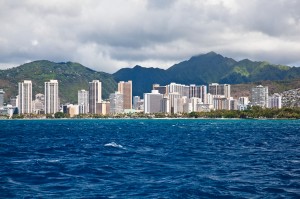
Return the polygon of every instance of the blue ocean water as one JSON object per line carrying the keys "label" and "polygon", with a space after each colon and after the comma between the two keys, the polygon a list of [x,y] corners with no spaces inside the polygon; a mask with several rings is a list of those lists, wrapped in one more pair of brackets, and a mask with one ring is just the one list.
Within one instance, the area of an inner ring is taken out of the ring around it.
{"label": "blue ocean water", "polygon": [[199,120],[195,119],[169,120],[151,120],[129,119],[113,120],[105,119],[99,120],[88,119],[84,120],[0,120],[0,198],[7,198],[300,198],[300,120]]}

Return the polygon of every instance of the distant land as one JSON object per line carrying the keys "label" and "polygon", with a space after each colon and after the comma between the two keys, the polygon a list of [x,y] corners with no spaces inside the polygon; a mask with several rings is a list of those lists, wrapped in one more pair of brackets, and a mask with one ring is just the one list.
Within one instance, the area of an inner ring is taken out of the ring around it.
{"label": "distant land", "polygon": [[121,69],[115,73],[113,75],[116,81],[125,80],[123,81],[132,80],[134,89],[133,95],[142,95],[142,93],[151,91],[152,84],[157,83],[163,85],[173,82],[184,84],[198,84],[221,83],[236,84],[265,81],[269,80],[274,81],[283,80],[287,81],[300,78],[300,68],[281,65],[277,65],[264,62],[253,61],[246,59],[240,61],[236,61],[232,58],[228,58],[214,52],[210,52],[210,53],[194,56],[188,60],[176,64],[165,70],[157,68],[144,68],[140,66],[136,66],[133,68],[125,68]]}
{"label": "distant land", "polygon": [[4,89],[6,95],[6,100],[11,96],[16,96],[18,93],[18,82],[25,80],[32,80],[33,94],[34,95],[38,93],[44,93],[44,82],[48,81],[51,79],[57,79],[59,82],[59,94],[61,102],[62,103],[70,102],[73,103],[77,102],[77,94],[78,90],[84,89],[88,89],[88,82],[89,82],[95,79],[98,79],[102,81],[102,92],[104,97],[108,97],[110,93],[115,90],[117,85],[112,75],[102,72],[98,72],[83,66],[80,64],[71,62],[63,63],[56,63],[48,61],[42,60],[40,61],[36,61],[22,65],[17,67],[4,70],[0,70],[0,88]]}
{"label": "distant land", "polygon": [[194,84],[225,83],[232,84],[232,97],[249,96],[249,91],[251,87],[259,84],[269,86],[270,93],[279,92],[300,87],[300,68],[273,64],[263,61],[252,61],[248,59],[237,61],[231,58],[228,58],[214,52],[191,57],[190,59],[176,64],[165,70],[158,68],[146,68],[138,65],[132,68],[123,68],[113,74],[95,71],[84,66],[78,63],[70,62],[55,63],[45,60],[30,62],[23,65],[5,70],[0,70],[0,86],[6,93],[6,101],[12,96],[16,96],[18,91],[18,82],[25,80],[32,80],[33,84],[33,95],[40,93],[44,93],[44,82],[56,78],[59,82],[59,90],[62,103],[70,102],[77,103],[77,91],[81,89],[88,89],[88,82],[94,79],[98,79],[102,82],[103,98],[108,98],[109,94],[116,90],[118,81],[124,81],[133,80],[133,95],[138,95],[142,97],[143,93],[150,92],[154,83],[165,85],[174,82],[184,84]]}

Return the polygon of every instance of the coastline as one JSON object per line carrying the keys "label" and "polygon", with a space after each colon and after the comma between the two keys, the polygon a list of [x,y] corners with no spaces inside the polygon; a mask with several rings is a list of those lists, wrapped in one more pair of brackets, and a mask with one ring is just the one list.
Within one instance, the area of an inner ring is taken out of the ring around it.
{"label": "coastline", "polygon": [[107,117],[109,118],[7,118],[9,119],[0,118],[0,121],[32,121],[34,120],[41,121],[45,120],[50,121],[66,120],[64,121],[71,120],[241,120],[239,121],[246,120],[244,121],[251,120],[300,120],[297,118],[206,118],[202,117],[194,118],[189,117],[175,118],[170,117],[162,118],[130,118],[126,117],[122,118],[118,117],[120,118]]}

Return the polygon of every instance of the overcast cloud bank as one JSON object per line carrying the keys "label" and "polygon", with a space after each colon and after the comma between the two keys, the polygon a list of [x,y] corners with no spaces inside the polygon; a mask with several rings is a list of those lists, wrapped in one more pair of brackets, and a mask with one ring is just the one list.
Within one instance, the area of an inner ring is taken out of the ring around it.
{"label": "overcast cloud bank", "polygon": [[169,0],[160,1],[156,0],[88,0],[84,1],[74,0],[47,0],[43,1],[33,0],[0,0],[0,69],[19,65],[31,61],[44,59],[57,62],[66,61],[78,62],[93,69],[112,73],[123,67],[133,66],[137,64],[147,67],[157,67],[166,68],[180,61],[185,60],[194,55],[214,51],[228,57],[238,60],[246,58],[254,60],[266,60],[276,64],[296,65],[300,67],[300,1],[296,0],[209,0],[187,0],[183,1]]}

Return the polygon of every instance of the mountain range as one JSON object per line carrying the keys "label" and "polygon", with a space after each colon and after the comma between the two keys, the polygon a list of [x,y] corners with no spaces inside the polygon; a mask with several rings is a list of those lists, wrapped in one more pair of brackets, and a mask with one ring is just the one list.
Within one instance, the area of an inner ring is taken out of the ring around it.
{"label": "mountain range", "polygon": [[[56,63],[44,60],[24,64],[20,66],[4,70],[0,70],[0,88],[6,92],[6,102],[10,96],[17,95],[18,82],[25,80],[32,80],[33,84],[33,94],[44,93],[44,82],[56,78],[59,82],[59,90],[62,103],[68,102],[77,103],[77,91],[81,89],[88,89],[88,82],[97,79],[102,82],[103,98],[108,98],[109,94],[116,90],[118,81],[125,81],[132,80],[133,84],[133,95],[138,95],[142,97],[143,93],[150,92],[153,84],[157,83],[163,85],[173,82],[184,84],[207,84],[215,82],[220,83],[236,84],[247,83],[271,80],[272,81],[282,81],[289,85],[289,89],[293,89],[291,85],[285,82],[300,79],[300,67],[294,67],[272,64],[267,62],[253,61],[246,59],[239,61],[229,58],[223,56],[214,52],[191,57],[190,59],[176,64],[165,70],[158,68],[146,68],[138,65],[132,68],[123,68],[115,73],[111,74],[96,71],[88,68],[78,63],[70,62],[66,62]],[[280,86],[280,83],[275,84]]]}
{"label": "mountain range", "polygon": [[98,72],[83,66],[77,63],[69,62],[56,63],[44,60],[39,61],[30,62],[17,67],[4,70],[0,70],[0,88],[4,89],[6,95],[6,101],[11,96],[16,96],[18,93],[18,82],[21,82],[25,80],[31,80],[32,82],[33,95],[40,93],[44,93],[44,82],[48,81],[51,79],[57,79],[59,82],[59,93],[60,99],[62,103],[70,102],[73,103],[77,103],[77,94],[78,90],[84,89],[88,90],[88,82],[94,80],[101,80],[102,84],[102,91],[103,97],[107,98],[111,92],[113,92],[116,88],[116,83],[111,74],[106,73],[102,72]]}
{"label": "mountain range", "polygon": [[290,67],[288,66],[271,64],[267,62],[263,62],[253,61],[246,59],[240,61],[236,61],[232,58],[228,58],[214,52],[213,52],[192,57],[189,60],[181,62],[172,66],[166,70],[164,70],[157,68],[144,68],[136,65],[134,68],[125,68],[121,69],[115,73],[113,75],[116,81],[125,80],[123,81],[133,80],[133,95],[142,95],[142,93],[151,91],[152,84],[157,83],[163,85],[173,82],[184,84],[198,84],[221,83],[236,84],[260,81],[269,80],[290,80],[300,78],[300,67]]}

